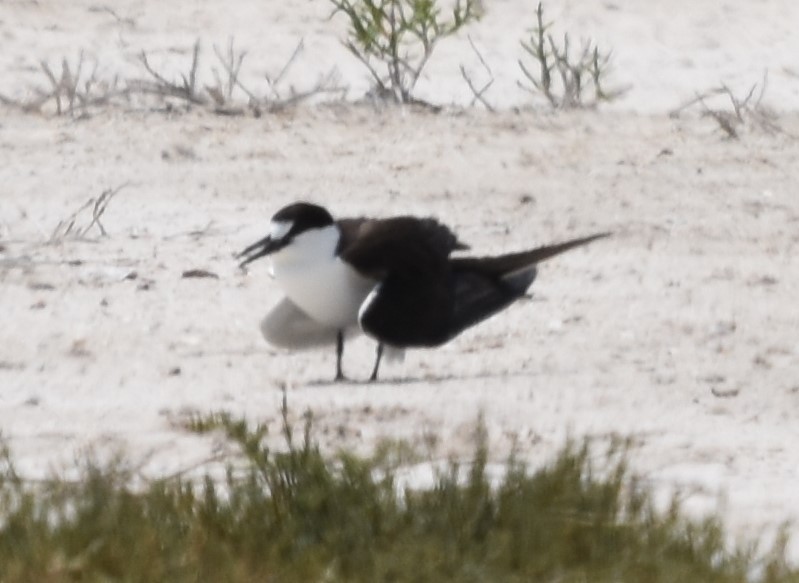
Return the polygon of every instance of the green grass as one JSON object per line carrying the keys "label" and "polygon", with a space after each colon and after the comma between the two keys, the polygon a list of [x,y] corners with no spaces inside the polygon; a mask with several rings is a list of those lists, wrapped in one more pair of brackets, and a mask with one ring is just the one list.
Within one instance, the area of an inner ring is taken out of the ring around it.
{"label": "green grass", "polygon": [[799,581],[799,572],[784,565],[784,540],[758,559],[752,551],[726,549],[724,530],[718,520],[687,520],[676,503],[666,512],[654,512],[649,492],[627,472],[624,443],[601,456],[587,443],[568,443],[547,466],[530,470],[511,456],[502,479],[491,484],[486,471],[487,453],[484,438],[478,440],[470,464],[450,463],[429,490],[399,490],[395,456],[385,447],[377,457],[363,458],[346,453],[325,457],[314,444],[310,417],[299,440],[283,417],[284,451],[272,451],[261,444],[266,428],[249,426],[222,413],[190,420],[186,426],[197,432],[222,431],[241,448],[243,458],[232,460],[226,479],[194,481],[182,477],[156,481],[134,489],[122,463],[87,464],[76,481],[53,478],[44,483],[28,484],[17,475],[7,451],[0,472],[0,582],[133,581],[310,582],[314,581],[635,582],[743,582],[755,568],[766,581]]}

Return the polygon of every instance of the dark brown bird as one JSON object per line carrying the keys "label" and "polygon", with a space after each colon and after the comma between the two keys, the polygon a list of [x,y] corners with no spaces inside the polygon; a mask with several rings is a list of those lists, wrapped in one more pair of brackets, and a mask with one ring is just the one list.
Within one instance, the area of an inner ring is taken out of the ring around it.
{"label": "dark brown bird", "polygon": [[268,235],[239,253],[241,267],[261,257],[270,256],[272,274],[285,296],[262,321],[261,330],[267,341],[274,345],[290,348],[304,348],[335,343],[337,348],[336,380],[344,379],[341,364],[345,337],[362,331],[378,342],[376,359],[370,380],[376,380],[384,348],[400,355],[406,348],[439,346],[449,341],[468,328],[499,312],[524,295],[536,277],[538,263],[564,252],[610,235],[602,233],[521,252],[491,257],[453,257],[452,252],[468,249],[449,228],[434,219],[405,216],[382,219],[354,218],[335,220],[324,207],[301,202],[284,207],[272,217]]}

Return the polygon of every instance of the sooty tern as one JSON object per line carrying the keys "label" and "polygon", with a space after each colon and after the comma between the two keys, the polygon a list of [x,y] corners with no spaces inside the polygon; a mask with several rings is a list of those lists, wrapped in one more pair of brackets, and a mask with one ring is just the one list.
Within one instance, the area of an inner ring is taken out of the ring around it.
{"label": "sooty tern", "polygon": [[454,251],[468,249],[449,228],[434,219],[403,216],[382,219],[350,218],[335,220],[325,208],[304,201],[284,207],[272,217],[268,235],[238,254],[241,267],[265,255],[271,259],[271,275],[286,296],[262,320],[261,330],[268,343],[287,348],[300,348],[336,344],[336,380],[343,379],[341,362],[345,337],[362,331],[377,341],[377,353],[370,380],[376,380],[385,345],[400,354],[404,348],[438,346],[451,340],[466,329],[497,313],[524,295],[536,276],[536,266],[541,261],[608,235],[603,233],[525,251],[492,257],[451,257]]}

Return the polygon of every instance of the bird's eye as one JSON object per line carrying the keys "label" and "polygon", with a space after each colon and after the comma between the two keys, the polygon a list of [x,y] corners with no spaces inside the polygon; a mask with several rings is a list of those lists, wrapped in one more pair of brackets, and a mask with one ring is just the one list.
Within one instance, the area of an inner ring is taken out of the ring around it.
{"label": "bird's eye", "polygon": [[291,230],[293,226],[293,221],[272,221],[270,224],[270,228],[269,232],[270,238],[274,241],[280,240],[284,238]]}

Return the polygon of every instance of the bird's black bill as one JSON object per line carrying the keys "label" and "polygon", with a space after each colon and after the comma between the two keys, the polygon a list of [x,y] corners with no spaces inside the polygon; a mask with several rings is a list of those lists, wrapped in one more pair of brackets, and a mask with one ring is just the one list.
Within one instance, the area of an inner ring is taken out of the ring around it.
{"label": "bird's black bill", "polygon": [[262,257],[266,256],[279,250],[287,244],[282,240],[273,240],[270,235],[266,237],[249,246],[237,255],[236,258],[241,260],[239,264],[240,269],[244,267],[248,264]]}

